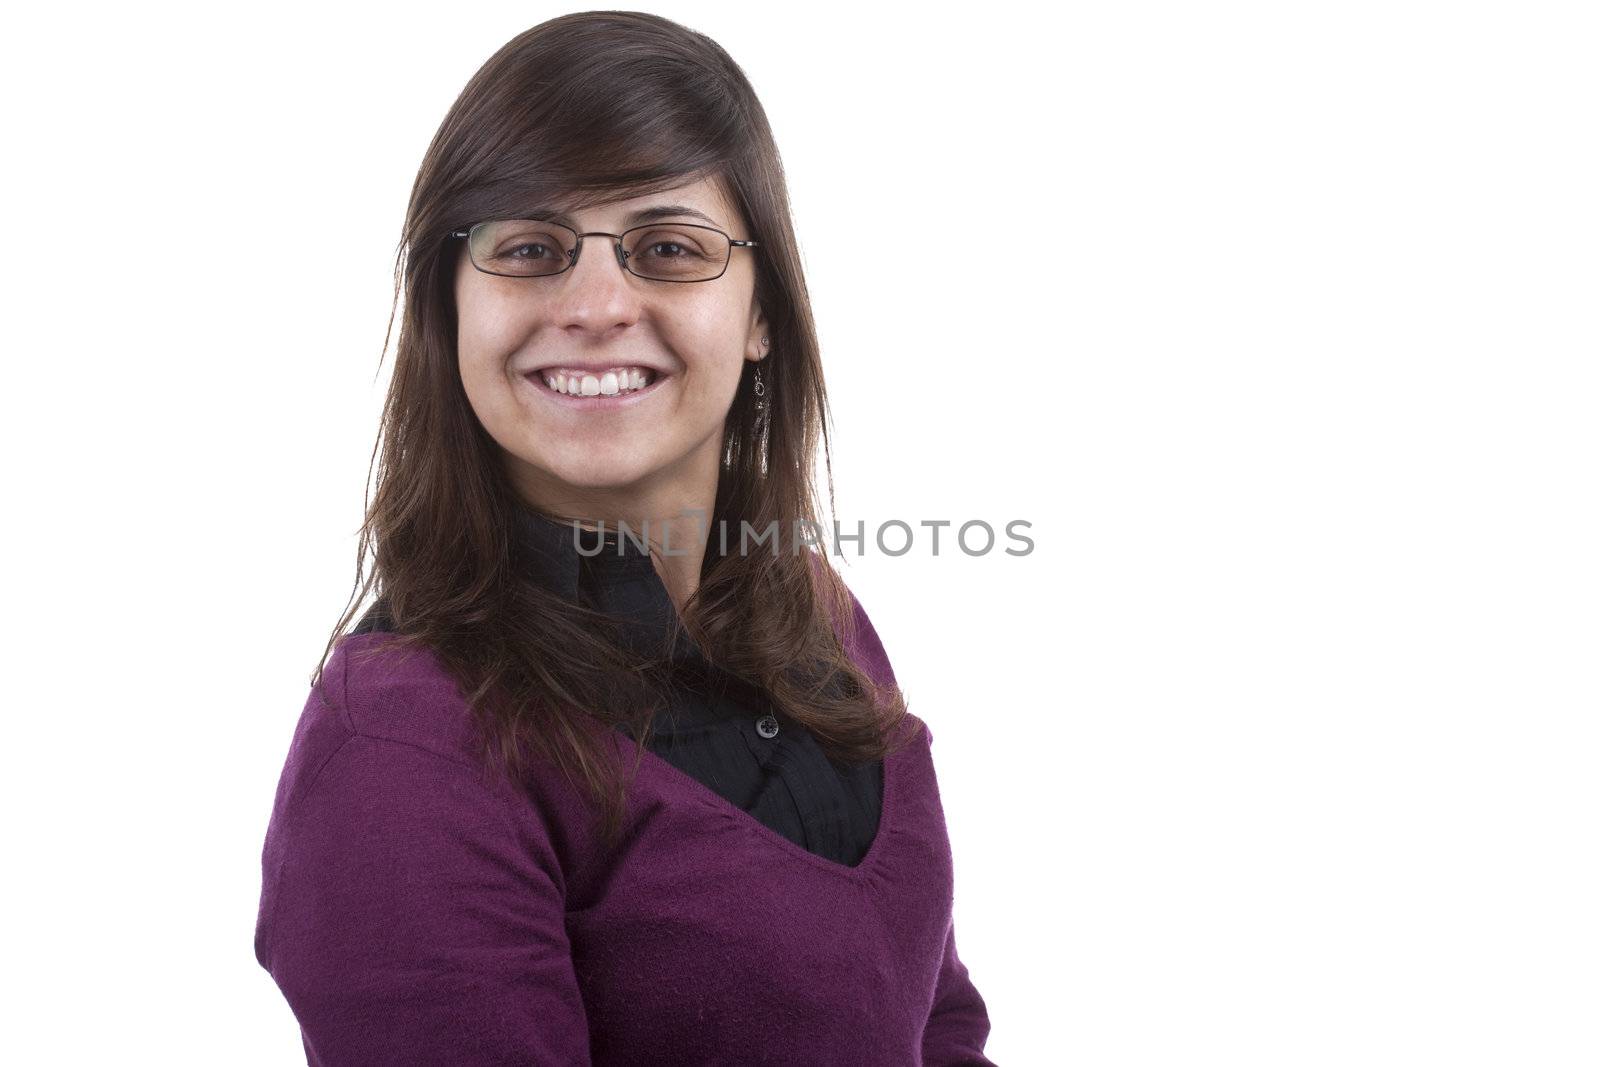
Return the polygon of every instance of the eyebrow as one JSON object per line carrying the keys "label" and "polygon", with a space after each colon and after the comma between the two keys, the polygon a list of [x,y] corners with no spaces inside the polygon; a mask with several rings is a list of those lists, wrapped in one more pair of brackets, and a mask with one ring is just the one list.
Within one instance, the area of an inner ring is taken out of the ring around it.
{"label": "eyebrow", "polygon": [[[627,216],[624,221],[624,228],[667,218],[680,217],[689,217],[701,220],[719,229],[723,228],[719,222],[706,214],[692,207],[668,204],[652,206],[640,209]],[[560,222],[577,231],[578,227],[570,215],[549,210],[539,210],[529,213],[531,219]]]}

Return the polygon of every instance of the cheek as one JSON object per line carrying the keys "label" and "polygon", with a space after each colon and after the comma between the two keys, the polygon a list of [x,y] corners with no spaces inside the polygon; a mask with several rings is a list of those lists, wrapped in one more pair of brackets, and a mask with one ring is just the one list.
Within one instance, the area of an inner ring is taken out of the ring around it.
{"label": "cheek", "polygon": [[480,286],[466,285],[457,288],[457,347],[459,368],[464,382],[476,381],[482,384],[504,376],[504,366],[515,346],[515,325],[505,314],[492,293],[485,293]]}
{"label": "cheek", "polygon": [[729,401],[737,387],[745,360],[745,326],[738,309],[719,301],[708,301],[707,305],[695,314],[683,317],[681,329],[671,343],[684,361],[693,377],[698,379],[697,390]]}
{"label": "cheek", "polygon": [[478,419],[492,436],[500,439],[518,419],[517,399],[506,369],[514,344],[502,318],[476,306],[469,299],[459,303],[457,338],[457,366],[464,393]]}
{"label": "cheek", "polygon": [[[726,338],[707,338],[701,337],[692,357],[684,357],[685,370],[679,380],[680,396],[677,415],[693,426],[696,432],[705,424],[716,423],[725,417],[738,389],[742,361],[737,350],[730,350]],[[680,353],[689,349],[679,348]]]}

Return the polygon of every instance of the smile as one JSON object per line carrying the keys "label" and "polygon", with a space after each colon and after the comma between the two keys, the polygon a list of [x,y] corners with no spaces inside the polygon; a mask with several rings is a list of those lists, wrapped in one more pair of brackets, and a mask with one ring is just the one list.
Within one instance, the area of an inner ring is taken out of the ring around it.
{"label": "smile", "polygon": [[666,377],[648,368],[636,366],[620,366],[599,372],[553,367],[530,372],[524,376],[543,392],[562,402],[581,407],[609,407],[647,395]]}

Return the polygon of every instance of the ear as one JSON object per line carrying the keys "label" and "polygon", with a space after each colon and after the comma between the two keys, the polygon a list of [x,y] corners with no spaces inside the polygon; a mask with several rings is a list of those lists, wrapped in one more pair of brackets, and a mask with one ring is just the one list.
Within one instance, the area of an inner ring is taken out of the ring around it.
{"label": "ear", "polygon": [[751,322],[747,338],[745,359],[752,362],[758,362],[766,357],[772,350],[770,329],[765,316],[757,305],[752,310]]}

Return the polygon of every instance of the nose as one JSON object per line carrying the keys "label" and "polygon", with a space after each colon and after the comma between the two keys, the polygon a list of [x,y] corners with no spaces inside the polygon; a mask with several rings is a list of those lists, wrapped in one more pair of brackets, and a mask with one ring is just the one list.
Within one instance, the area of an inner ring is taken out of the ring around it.
{"label": "nose", "polygon": [[641,295],[622,263],[619,243],[609,234],[587,233],[578,248],[576,262],[557,278],[556,311],[565,324],[593,330],[605,330],[618,323],[627,323],[637,320]]}
{"label": "nose", "polygon": [[620,235],[599,231],[586,232],[578,235],[579,243],[575,253],[577,261],[569,270],[576,271],[584,258],[583,251],[592,245],[596,258],[611,258],[616,260],[619,266],[626,274],[624,254]]}

